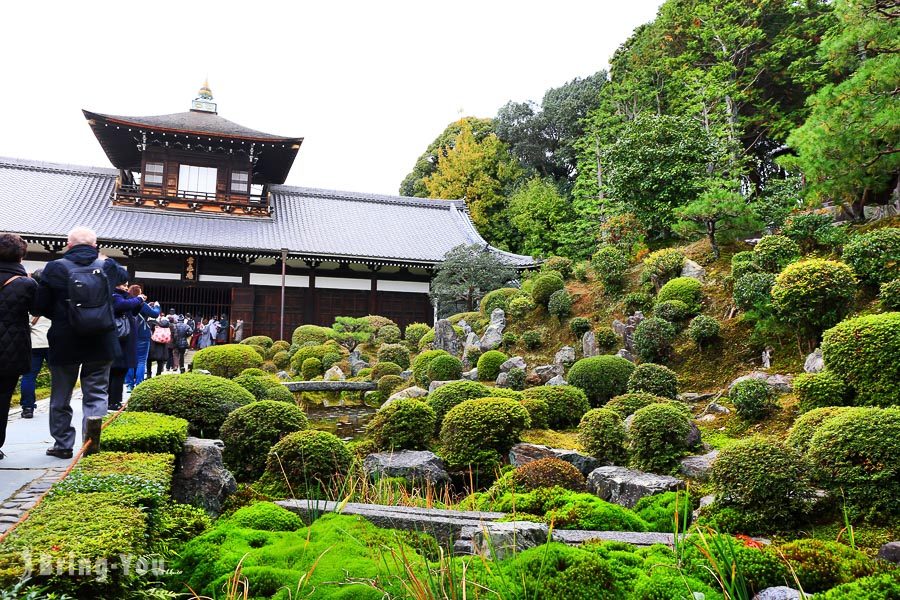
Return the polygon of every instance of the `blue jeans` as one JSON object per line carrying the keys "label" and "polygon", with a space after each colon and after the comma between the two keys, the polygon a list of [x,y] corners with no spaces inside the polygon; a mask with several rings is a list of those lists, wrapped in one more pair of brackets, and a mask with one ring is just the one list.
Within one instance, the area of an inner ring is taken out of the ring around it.
{"label": "blue jeans", "polygon": [[33,348],[31,354],[31,371],[22,376],[21,385],[21,408],[25,409],[28,408],[34,409],[36,406],[36,399],[35,395],[36,385],[36,379],[44,363],[47,359],[49,354],[49,348]]}
{"label": "blue jeans", "polygon": [[136,368],[129,368],[126,374],[125,382],[129,389],[144,381],[146,374],[147,360],[149,353],[151,341],[149,337],[145,339],[138,337],[136,348],[136,356],[137,364]]}

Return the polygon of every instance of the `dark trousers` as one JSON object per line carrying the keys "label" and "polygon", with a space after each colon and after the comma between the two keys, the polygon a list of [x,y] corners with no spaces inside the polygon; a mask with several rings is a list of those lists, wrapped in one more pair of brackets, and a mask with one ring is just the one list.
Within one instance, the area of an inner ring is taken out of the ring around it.
{"label": "dark trousers", "polygon": [[170,370],[174,369],[174,352],[173,348],[167,348],[167,356],[166,367]]}
{"label": "dark trousers", "polygon": [[123,389],[125,382],[125,377],[128,370],[124,368],[114,368],[110,370],[110,379],[108,397],[108,407],[112,410],[117,410],[121,407],[123,396]]}
{"label": "dark trousers", "polygon": [[108,395],[110,362],[99,362],[70,365],[50,365],[52,380],[50,407],[50,432],[55,441],[54,447],[60,449],[73,449],[76,437],[75,430],[72,424],[73,411],[71,407],[71,397],[76,381],[80,378],[81,382],[83,415],[82,428],[83,438],[87,418],[94,416],[104,417],[108,411]]}
{"label": "dark trousers", "polygon": [[5,443],[6,431],[11,402],[11,398],[18,380],[18,375],[2,375],[0,378],[0,448]]}
{"label": "dark trousers", "polygon": [[166,364],[166,360],[147,360],[147,367],[146,371],[148,379],[153,376],[153,370],[152,366],[155,361],[157,365],[156,372],[157,376],[161,375],[164,369]]}
{"label": "dark trousers", "polygon": [[184,372],[185,368],[185,355],[188,349],[176,347],[172,349],[173,363],[173,368],[182,372]]}
{"label": "dark trousers", "polygon": [[22,375],[21,386],[21,408],[25,409],[28,408],[34,409],[36,406],[36,379],[44,363],[47,359],[49,354],[49,348],[33,348],[31,354],[31,372]]}

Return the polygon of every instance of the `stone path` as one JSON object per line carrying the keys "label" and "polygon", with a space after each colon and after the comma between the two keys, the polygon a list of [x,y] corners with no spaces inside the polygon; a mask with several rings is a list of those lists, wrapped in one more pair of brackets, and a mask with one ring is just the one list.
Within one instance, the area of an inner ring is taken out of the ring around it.
{"label": "stone path", "polygon": [[[3,449],[6,457],[0,461],[0,533],[4,532],[19,519],[22,513],[32,507],[40,495],[48,489],[62,474],[72,461],[46,456],[45,451],[53,445],[53,439],[49,432],[49,399],[38,401],[33,419],[22,419],[20,407],[16,406],[9,412],[6,439]],[[81,447],[81,390],[75,389],[72,400],[73,422],[76,429],[76,449]]]}

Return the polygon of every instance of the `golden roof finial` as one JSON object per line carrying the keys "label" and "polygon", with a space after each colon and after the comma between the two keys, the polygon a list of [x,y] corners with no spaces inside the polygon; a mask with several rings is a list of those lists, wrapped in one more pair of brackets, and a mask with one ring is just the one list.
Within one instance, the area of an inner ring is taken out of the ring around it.
{"label": "golden roof finial", "polygon": [[208,76],[204,81],[204,82],[199,91],[199,97],[208,100],[212,100],[213,96],[208,82]]}

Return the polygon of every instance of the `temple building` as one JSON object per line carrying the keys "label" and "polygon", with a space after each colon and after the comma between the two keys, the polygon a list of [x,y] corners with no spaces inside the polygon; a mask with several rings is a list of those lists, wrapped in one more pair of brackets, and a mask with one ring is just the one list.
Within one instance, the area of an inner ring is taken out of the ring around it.
{"label": "temple building", "polygon": [[462,202],[334,191],[283,185],[304,138],[274,135],[246,128],[220,116],[207,83],[186,112],[148,117],[115,116],[84,110],[84,116],[113,167],[85,167],[0,157],[0,231],[20,233],[30,245],[25,267],[32,270],[63,253],[68,230],[80,224],[96,230],[102,250],[128,268],[132,282],[142,284],[149,298],[193,316],[228,315],[231,320],[244,319],[246,335],[287,336],[300,323],[330,325],[336,316],[384,315],[404,326],[412,322],[433,322],[434,309],[428,295],[433,268],[451,248],[461,244],[478,244],[518,269],[529,267],[533,259],[491,248],[475,229]]}

